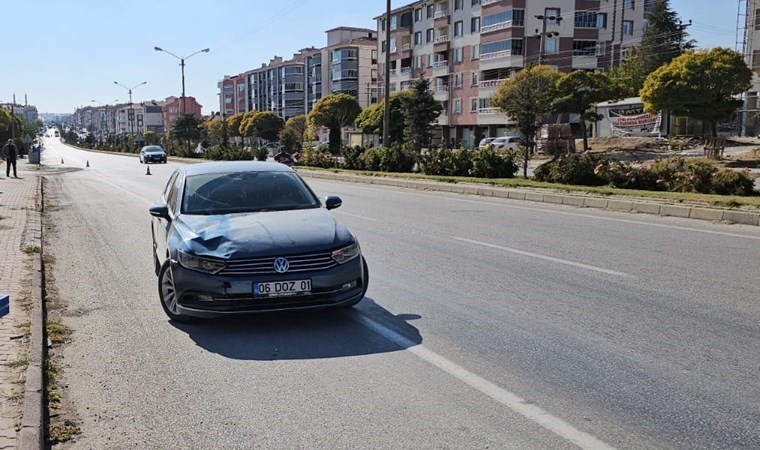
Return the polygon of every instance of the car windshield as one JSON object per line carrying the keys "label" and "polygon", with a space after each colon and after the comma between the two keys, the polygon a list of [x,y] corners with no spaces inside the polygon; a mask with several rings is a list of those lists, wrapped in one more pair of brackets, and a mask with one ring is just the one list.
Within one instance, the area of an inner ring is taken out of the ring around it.
{"label": "car windshield", "polygon": [[193,215],[209,215],[318,208],[320,204],[318,200],[296,174],[287,172],[236,172],[232,173],[213,173],[188,176],[186,180],[181,213]]}
{"label": "car windshield", "polygon": [[142,150],[146,153],[163,153],[163,149],[160,147],[147,147]]}

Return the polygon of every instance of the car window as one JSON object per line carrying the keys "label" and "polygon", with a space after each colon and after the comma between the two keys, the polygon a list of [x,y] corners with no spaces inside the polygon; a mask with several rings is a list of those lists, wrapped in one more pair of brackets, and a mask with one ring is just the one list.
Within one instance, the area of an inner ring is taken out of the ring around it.
{"label": "car window", "polygon": [[170,189],[179,174],[180,173],[175,171],[170,178],[166,185],[164,190],[162,194],[162,196],[164,200],[168,199]]}
{"label": "car window", "polygon": [[232,173],[217,173],[188,176],[186,180],[181,213],[204,215],[302,209],[316,208],[320,207],[320,202],[296,174],[288,172],[236,172]]}
{"label": "car window", "polygon": [[177,211],[176,207],[177,203],[179,188],[181,177],[177,176],[174,179],[169,190],[167,198],[167,205],[170,211],[173,215]]}

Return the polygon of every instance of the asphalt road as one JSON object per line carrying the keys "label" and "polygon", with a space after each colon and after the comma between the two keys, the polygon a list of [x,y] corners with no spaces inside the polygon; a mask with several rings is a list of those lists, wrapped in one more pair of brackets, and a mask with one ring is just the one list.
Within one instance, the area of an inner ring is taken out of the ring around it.
{"label": "asphalt road", "polygon": [[359,238],[372,275],[367,298],[355,310],[226,319],[190,326],[171,324],[161,311],[152,267],[148,207],[156,200],[176,163],[151,165],[151,177],[135,157],[89,153],[72,149],[49,139],[43,157],[51,229],[47,233],[45,252],[55,259],[52,275],[60,296],[68,305],[64,322],[76,331],[65,350],[63,379],[84,433],[66,448],[520,448],[760,448],[760,269],[760,231],[756,228],[396,189],[306,179],[320,195],[338,194],[345,202],[335,213]]}

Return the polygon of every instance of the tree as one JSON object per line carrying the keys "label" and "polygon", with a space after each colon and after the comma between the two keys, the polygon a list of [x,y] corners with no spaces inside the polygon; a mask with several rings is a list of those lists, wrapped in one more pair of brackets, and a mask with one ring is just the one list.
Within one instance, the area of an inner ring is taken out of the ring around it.
{"label": "tree", "polygon": [[225,144],[224,141],[226,137],[227,127],[226,121],[219,116],[217,114],[208,120],[203,121],[200,125],[204,135],[203,138],[217,144]]}
{"label": "tree", "polygon": [[358,101],[351,95],[341,93],[326,96],[316,102],[312,110],[309,114],[309,121],[318,126],[328,127],[329,131],[329,144],[330,150],[333,154],[337,154],[340,150],[342,142],[341,133],[341,128],[353,124],[355,120],[361,111]]}
{"label": "tree", "polygon": [[739,52],[723,48],[715,48],[708,51],[691,51],[678,57],[668,64],[659,68],[646,79],[641,95],[645,108],[649,112],[667,111],[678,116],[684,116],[699,120],[709,125],[709,136],[717,135],[717,122],[728,117],[743,103],[737,96],[751,87],[752,73]]}
{"label": "tree", "polygon": [[[390,95],[390,126],[389,141],[385,146],[392,146],[393,144],[403,142],[404,134],[404,123],[405,111],[402,99],[405,95],[409,95],[407,90],[402,92],[394,93]],[[384,100],[381,102],[370,106],[362,111],[356,119],[357,126],[362,129],[364,134],[370,134],[383,135]]]}
{"label": "tree", "polygon": [[170,132],[171,137],[175,139],[185,141],[196,140],[201,137],[201,132],[199,126],[201,121],[192,114],[181,114],[174,123]]}
{"label": "tree", "polygon": [[500,109],[516,121],[524,154],[523,161],[523,176],[527,179],[527,168],[532,148],[535,144],[535,136],[540,127],[540,119],[551,112],[556,95],[556,85],[560,75],[557,71],[547,66],[535,66],[529,69],[525,69],[500,84],[495,95],[492,100],[492,104]]}
{"label": "tree", "polygon": [[400,97],[404,115],[404,138],[414,151],[420,153],[423,146],[429,145],[433,123],[437,120],[443,108],[440,102],[434,99],[433,93],[430,89],[430,81],[424,78],[420,78],[412,82],[411,89],[404,95]]}
{"label": "tree", "polygon": [[159,143],[159,138],[157,132],[152,130],[148,130],[143,133],[143,137],[145,145],[155,145]]}
{"label": "tree", "polygon": [[241,128],[241,123],[244,117],[245,113],[238,113],[226,118],[228,128],[228,132],[230,137],[242,137]]}
{"label": "tree", "polygon": [[258,116],[262,112],[253,110],[255,111],[249,111],[243,114],[240,121],[239,130],[241,136],[248,137],[252,137],[254,131],[252,123],[256,116]]}
{"label": "tree", "polygon": [[304,141],[304,137],[307,125],[307,119],[306,115],[299,115],[288,119],[285,123],[284,128],[280,131],[279,136],[280,143],[286,148],[288,152],[293,152],[299,150]]}
{"label": "tree", "polygon": [[647,70],[639,48],[633,48],[631,52],[625,57],[620,65],[609,70],[607,74],[611,81],[615,83],[617,92],[620,92],[622,98],[629,97],[638,97],[645,81],[647,77],[651,72]]}
{"label": "tree", "polygon": [[284,120],[280,116],[273,112],[269,111],[265,111],[251,116],[248,120],[243,122],[244,134],[254,136],[267,141],[273,141],[277,140],[279,132],[281,131],[285,124]]}
{"label": "tree", "polygon": [[641,46],[641,57],[647,74],[651,73],[663,65],[669,62],[694,46],[694,40],[684,41],[687,36],[685,28],[679,20],[678,14],[670,9],[668,0],[654,0],[650,11],[644,14],[648,25],[643,35]]}
{"label": "tree", "polygon": [[597,103],[613,99],[616,95],[615,86],[606,74],[578,70],[562,75],[556,83],[557,95],[552,108],[557,112],[564,113],[577,114],[581,117],[583,144],[584,151],[588,151],[588,140],[586,122],[601,120],[599,116],[592,107]]}

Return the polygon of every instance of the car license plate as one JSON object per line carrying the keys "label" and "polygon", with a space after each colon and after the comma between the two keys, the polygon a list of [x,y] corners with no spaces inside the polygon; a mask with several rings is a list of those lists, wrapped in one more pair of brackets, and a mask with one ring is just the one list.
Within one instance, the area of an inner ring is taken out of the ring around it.
{"label": "car license plate", "polygon": [[289,281],[253,283],[253,294],[257,296],[281,296],[303,294],[311,293],[311,280],[292,280]]}

